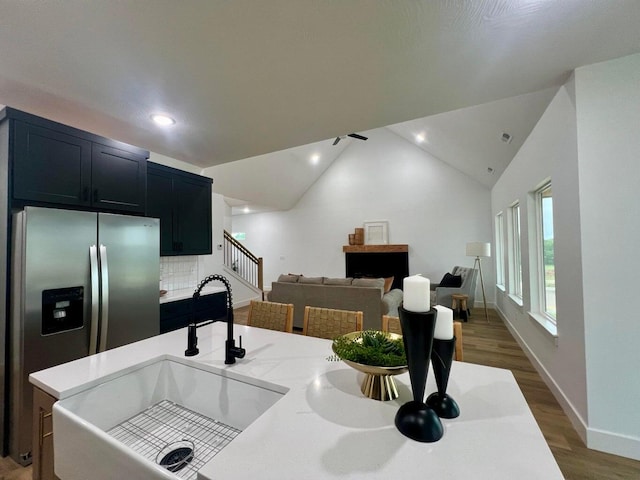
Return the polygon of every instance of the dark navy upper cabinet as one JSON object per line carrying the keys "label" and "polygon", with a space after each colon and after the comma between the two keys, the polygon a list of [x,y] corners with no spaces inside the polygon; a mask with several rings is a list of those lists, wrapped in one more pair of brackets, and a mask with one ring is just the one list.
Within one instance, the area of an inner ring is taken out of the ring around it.
{"label": "dark navy upper cabinet", "polygon": [[146,162],[149,155],[148,151],[86,132],[7,107],[3,112],[1,120],[10,120],[10,159],[12,167],[12,197],[15,204],[39,204],[47,206],[73,206],[83,209],[144,214],[146,207]]}
{"label": "dark navy upper cabinet", "polygon": [[161,165],[148,162],[147,177],[147,216],[159,218],[161,235],[160,242],[160,252],[161,256],[182,255],[200,255],[212,253],[212,212],[211,208],[212,196],[212,179]]}
{"label": "dark navy upper cabinet", "polygon": [[100,208],[145,213],[146,191],[146,157],[134,152],[99,144],[93,144],[92,151],[92,168],[91,173],[92,185],[91,200],[93,206]]}
{"label": "dark navy upper cabinet", "polygon": [[90,205],[89,190],[91,186],[91,142],[53,130],[18,121],[14,123],[13,188],[14,199],[30,200],[70,205]]}

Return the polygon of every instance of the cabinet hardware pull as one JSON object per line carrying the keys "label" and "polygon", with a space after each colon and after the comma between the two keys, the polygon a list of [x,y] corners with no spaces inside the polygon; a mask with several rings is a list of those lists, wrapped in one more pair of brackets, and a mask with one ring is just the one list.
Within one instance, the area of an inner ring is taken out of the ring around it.
{"label": "cabinet hardware pull", "polygon": [[44,419],[52,416],[52,412],[44,413],[44,411],[40,409],[39,418],[39,446],[41,446],[42,447],[44,439],[52,435],[53,433],[52,431],[45,434],[44,431]]}

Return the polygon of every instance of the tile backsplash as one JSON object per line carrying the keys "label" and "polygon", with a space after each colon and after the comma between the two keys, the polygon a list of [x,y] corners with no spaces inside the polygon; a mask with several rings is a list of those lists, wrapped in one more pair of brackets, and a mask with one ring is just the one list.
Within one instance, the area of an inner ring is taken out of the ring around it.
{"label": "tile backsplash", "polygon": [[160,288],[169,291],[183,289],[195,289],[199,283],[198,271],[197,256],[172,256],[170,257],[160,257]]}

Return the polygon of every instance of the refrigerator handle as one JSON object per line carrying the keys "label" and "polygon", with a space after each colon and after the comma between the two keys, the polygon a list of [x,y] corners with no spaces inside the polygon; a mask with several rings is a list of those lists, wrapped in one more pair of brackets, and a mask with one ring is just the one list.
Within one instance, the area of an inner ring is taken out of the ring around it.
{"label": "refrigerator handle", "polygon": [[89,246],[90,260],[91,295],[91,310],[90,333],[89,355],[97,353],[98,324],[99,320],[99,271],[97,250],[96,245]]}
{"label": "refrigerator handle", "polygon": [[100,266],[102,299],[102,303],[100,323],[100,337],[99,352],[107,351],[107,338],[109,314],[109,277],[108,272],[107,251],[106,246],[100,243]]}

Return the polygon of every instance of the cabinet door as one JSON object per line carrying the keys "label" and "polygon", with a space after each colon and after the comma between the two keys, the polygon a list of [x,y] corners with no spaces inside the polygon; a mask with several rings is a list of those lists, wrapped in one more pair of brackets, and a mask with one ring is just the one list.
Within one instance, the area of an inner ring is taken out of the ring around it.
{"label": "cabinet door", "polygon": [[174,233],[173,198],[173,181],[171,175],[153,168],[149,168],[147,178],[147,211],[146,216],[160,219],[160,255],[165,256],[174,254]]}
{"label": "cabinet door", "polygon": [[92,185],[91,198],[93,207],[118,211],[144,213],[146,198],[146,158],[128,151],[99,144],[93,144],[92,151],[92,162],[91,181]]}
{"label": "cabinet door", "polygon": [[52,410],[53,405],[56,399],[38,388],[34,387],[33,404],[33,423],[32,472],[33,480],[51,480],[58,479],[54,473],[53,439]]}
{"label": "cabinet door", "polygon": [[211,254],[212,250],[211,213],[211,184],[207,181],[193,181],[188,179],[176,178],[174,184],[175,213],[177,222],[178,251],[184,255]]}
{"label": "cabinet door", "polygon": [[14,129],[13,181],[13,195],[15,199],[71,205],[90,206],[91,142],[50,129],[44,128],[15,120]]}

